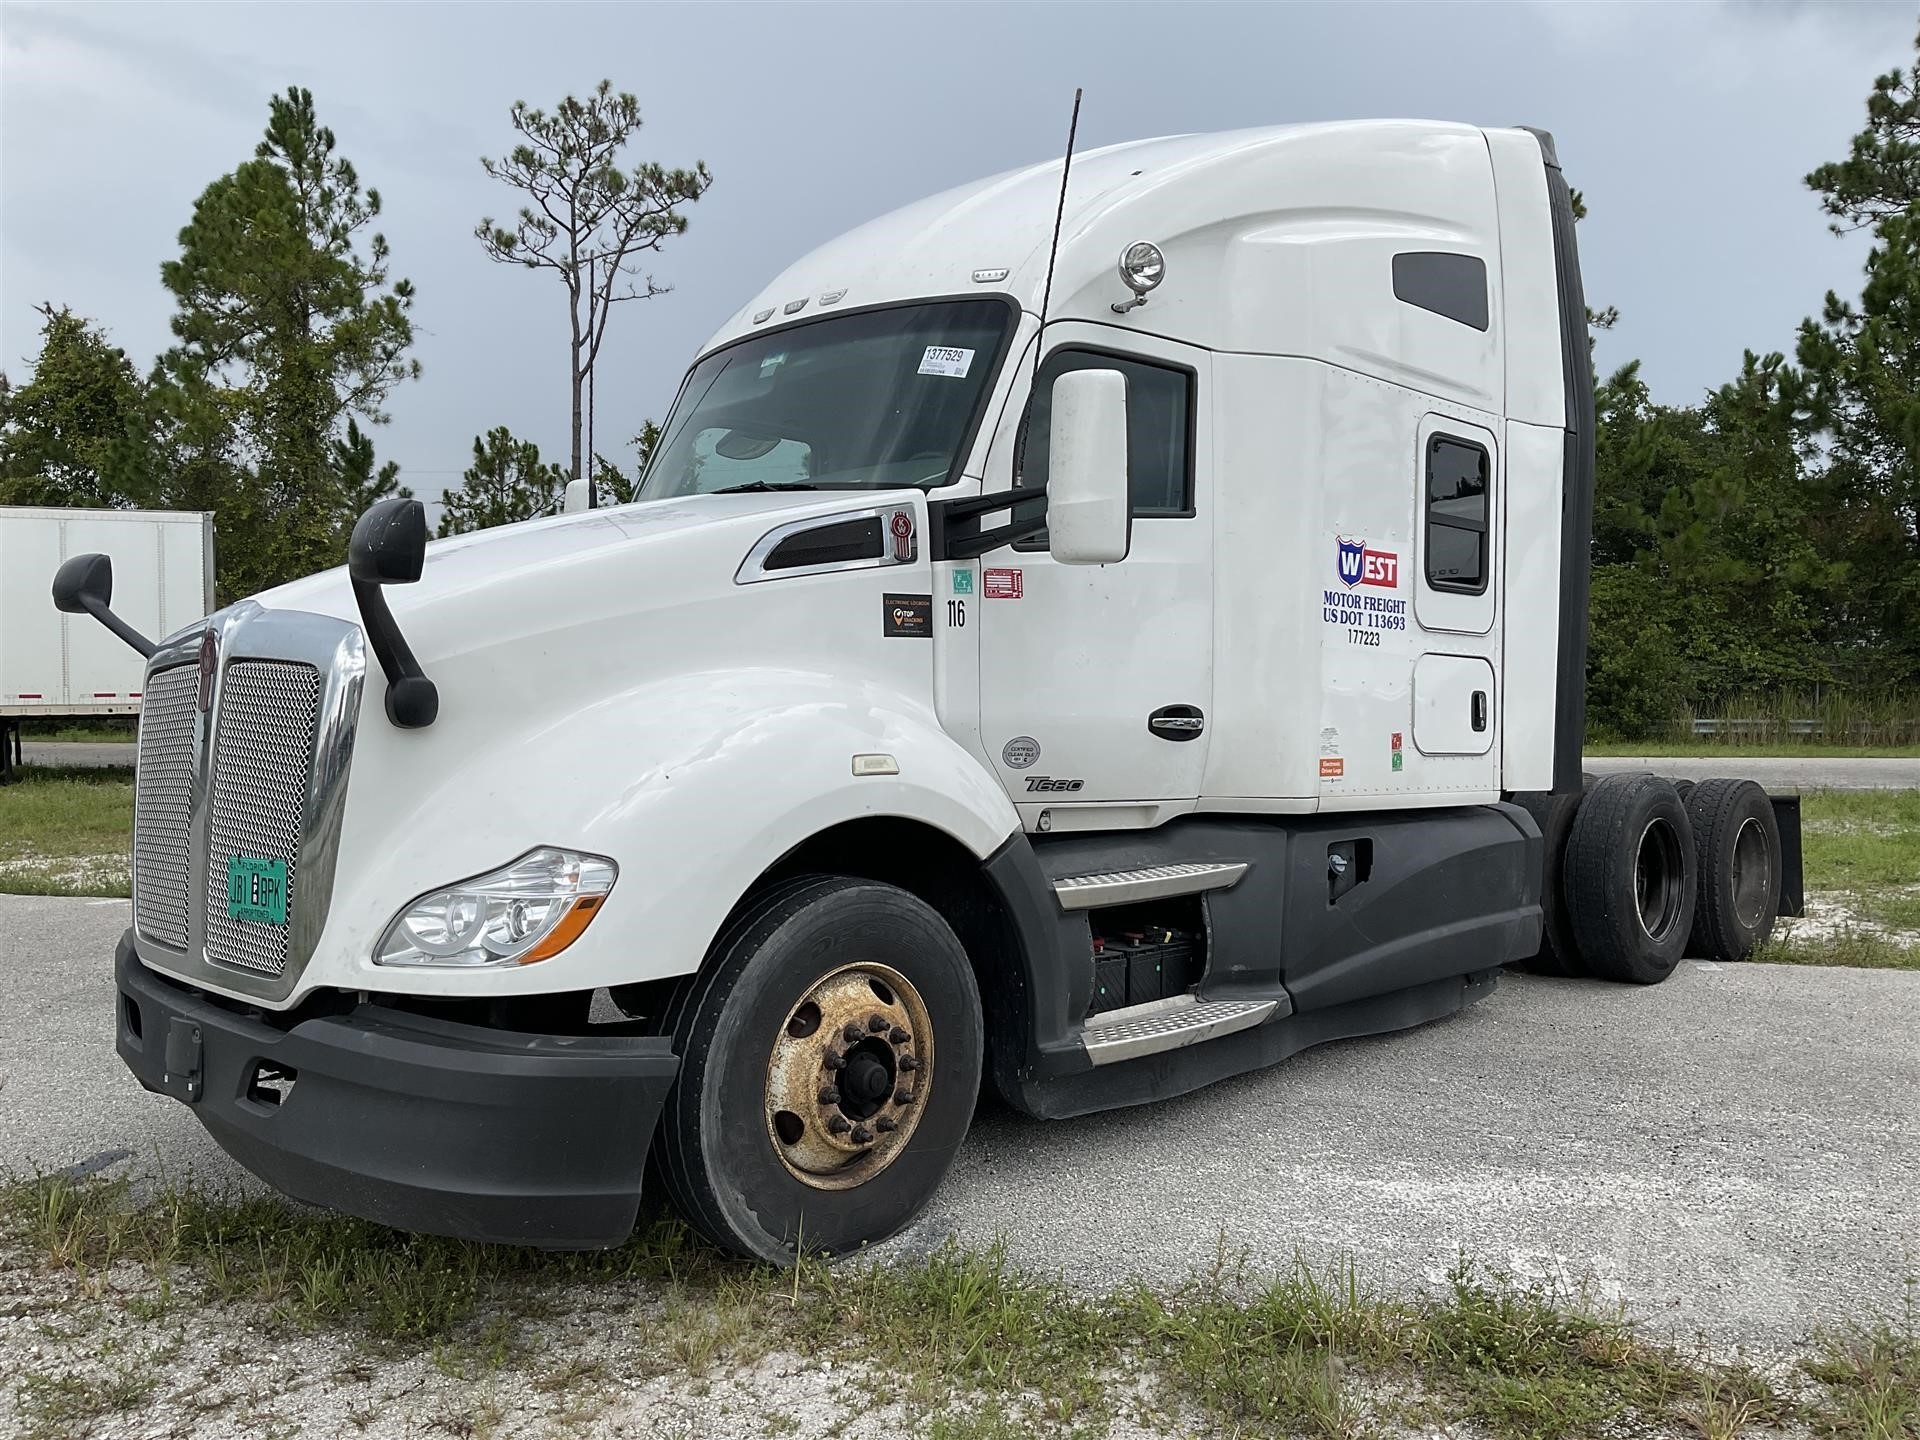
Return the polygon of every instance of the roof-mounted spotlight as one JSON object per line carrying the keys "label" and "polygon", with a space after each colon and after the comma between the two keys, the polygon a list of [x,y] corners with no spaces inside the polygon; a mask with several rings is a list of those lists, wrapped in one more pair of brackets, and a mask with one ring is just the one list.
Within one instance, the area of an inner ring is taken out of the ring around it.
{"label": "roof-mounted spotlight", "polygon": [[1125,248],[1120,258],[1118,269],[1120,279],[1134,293],[1132,299],[1112,304],[1113,313],[1124,314],[1147,302],[1149,292],[1160,284],[1165,275],[1165,259],[1160,249],[1151,242],[1133,242]]}

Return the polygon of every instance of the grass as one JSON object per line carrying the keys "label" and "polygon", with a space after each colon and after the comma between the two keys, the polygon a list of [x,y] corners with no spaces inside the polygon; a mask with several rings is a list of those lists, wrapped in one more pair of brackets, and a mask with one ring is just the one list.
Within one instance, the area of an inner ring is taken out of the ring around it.
{"label": "grass", "polygon": [[1822,792],[1805,796],[1802,805],[1803,862],[1806,890],[1840,900],[1859,921],[1827,936],[1771,940],[1754,958],[1762,962],[1920,970],[1920,816],[1920,791],[1892,792]]}
{"label": "grass", "polygon": [[[774,1351],[826,1365],[866,1394],[835,1407],[902,1406],[913,1432],[964,1440],[1104,1432],[1123,1413],[1145,1427],[1354,1440],[1391,1428],[1450,1433],[1462,1422],[1491,1440],[1667,1434],[1725,1437],[1786,1431],[1843,1440],[1911,1440],[1920,1425],[1920,1331],[1913,1308],[1819,1340],[1802,1357],[1804,1378],[1773,1381],[1741,1362],[1654,1341],[1587,1295],[1526,1284],[1462,1261],[1437,1290],[1400,1296],[1367,1285],[1350,1266],[1320,1275],[1303,1266],[1260,1280],[1228,1262],[1172,1294],[1139,1287],[1094,1297],[1014,1268],[1002,1252],[943,1248],[919,1265],[803,1262],[785,1271],[721,1257],[673,1221],[647,1223],[625,1247],[595,1255],[561,1255],[400,1234],[340,1216],[292,1210],[274,1198],[215,1198],[176,1188],[139,1203],[124,1180],[19,1179],[0,1186],[0,1268],[34,1269],[65,1291],[61,1319],[84,1340],[79,1306],[119,1303],[139,1318],[167,1318],[188,1307],[232,1309],[189,1328],[276,1335],[320,1329],[359,1337],[382,1359],[417,1354],[470,1391],[523,1372],[538,1392],[589,1401],[614,1368],[635,1369],[611,1347],[624,1338],[648,1347],[654,1372],[688,1380],[749,1364]],[[23,1375],[15,1384],[16,1409],[45,1436],[77,1433],[97,1418],[149,1406],[165,1377],[123,1358],[114,1364]],[[564,1306],[593,1313],[591,1358],[545,1356],[533,1327]],[[596,1317],[635,1308],[644,1316],[622,1334]],[[792,1428],[792,1416],[773,1415],[766,1434]]]}
{"label": "grass", "polygon": [[1920,758],[1920,745],[1839,745],[1787,739],[1764,743],[1699,737],[1676,739],[1591,739],[1582,747],[1586,756],[1603,757],[1702,758]]}
{"label": "grass", "polygon": [[137,733],[137,716],[107,717],[85,721],[28,718],[23,720],[21,730],[23,740],[31,742],[82,743],[133,743]]}
{"label": "grass", "polygon": [[132,825],[133,785],[131,769],[118,768],[25,766],[19,771],[20,783],[0,787],[0,893],[129,896],[128,855]]}

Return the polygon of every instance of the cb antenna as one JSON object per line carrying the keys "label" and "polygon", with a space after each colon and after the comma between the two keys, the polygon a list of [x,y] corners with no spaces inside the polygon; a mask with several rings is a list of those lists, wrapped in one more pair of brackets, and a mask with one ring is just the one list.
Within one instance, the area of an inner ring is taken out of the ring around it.
{"label": "cb antenna", "polygon": [[1050,301],[1051,288],[1077,131],[1077,125],[1083,91],[1080,87],[1076,87],[1056,215],[1039,319],[1039,329],[1036,335],[1034,374],[1036,382],[1044,341],[1044,328]]}

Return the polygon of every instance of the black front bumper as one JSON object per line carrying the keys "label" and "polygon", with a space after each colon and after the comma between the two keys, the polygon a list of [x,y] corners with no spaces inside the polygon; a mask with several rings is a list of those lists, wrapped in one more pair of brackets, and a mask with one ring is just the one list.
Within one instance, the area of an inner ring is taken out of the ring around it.
{"label": "black front bumper", "polygon": [[403,1229],[551,1248],[600,1248],[624,1241],[635,1223],[643,1168],[658,1115],[679,1064],[666,1038],[530,1035],[450,1022],[371,1004],[277,1029],[258,1015],[238,1012],[156,974],[138,961],[130,931],[116,949],[118,1053],[145,1087],[187,1101],[220,1146],[261,1179],[300,1199]]}

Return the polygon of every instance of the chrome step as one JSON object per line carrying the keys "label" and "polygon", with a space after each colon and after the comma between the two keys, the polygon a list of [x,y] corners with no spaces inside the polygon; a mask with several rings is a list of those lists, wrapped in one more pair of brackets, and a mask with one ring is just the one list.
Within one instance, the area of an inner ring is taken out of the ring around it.
{"label": "chrome step", "polygon": [[1130,870],[1063,877],[1052,882],[1060,907],[1069,911],[1133,903],[1226,888],[1237,882],[1249,868],[1246,862],[1209,863],[1194,862],[1162,865]]}
{"label": "chrome step", "polygon": [[1093,1064],[1099,1066],[1180,1048],[1259,1025],[1272,1016],[1278,1007],[1276,999],[1200,1001],[1195,996],[1185,995],[1089,1017],[1083,1028],[1082,1043]]}

